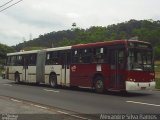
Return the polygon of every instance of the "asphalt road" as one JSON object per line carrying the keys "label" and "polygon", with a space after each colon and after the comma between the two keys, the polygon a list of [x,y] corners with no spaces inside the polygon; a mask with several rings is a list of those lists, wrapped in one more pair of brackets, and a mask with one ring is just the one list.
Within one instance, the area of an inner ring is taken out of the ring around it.
{"label": "asphalt road", "polygon": [[48,87],[50,86],[43,85],[39,85],[39,86],[31,84],[16,84],[12,81],[6,80],[7,79],[4,80],[0,78],[0,96],[6,96],[33,102],[39,104],[53,107],[80,113],[85,114],[100,114],[104,113],[108,114],[111,113],[117,114],[121,113],[128,114],[135,113],[133,114],[140,113],[149,113],[151,114],[156,113],[160,113],[160,91],[136,91],[125,94],[113,92],[108,92],[104,94],[99,94],[95,93],[91,90],[85,89],[79,89],[59,88],[55,89]]}

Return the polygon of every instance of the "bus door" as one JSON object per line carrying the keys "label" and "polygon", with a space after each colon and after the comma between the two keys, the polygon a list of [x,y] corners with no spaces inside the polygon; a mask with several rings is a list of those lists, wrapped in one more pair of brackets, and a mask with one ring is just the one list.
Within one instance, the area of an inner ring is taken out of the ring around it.
{"label": "bus door", "polygon": [[110,72],[110,89],[113,90],[118,90],[125,89],[125,74],[124,70],[126,61],[125,60],[125,51],[124,47],[111,47],[109,50],[109,56]]}
{"label": "bus door", "polygon": [[23,62],[22,75],[22,80],[23,82],[27,82],[28,80],[28,66],[29,62],[28,55],[24,55],[22,56]]}
{"label": "bus door", "polygon": [[70,84],[70,65],[71,55],[70,51],[65,51],[60,53],[60,57],[62,65],[61,76],[61,84],[67,86],[71,85]]}

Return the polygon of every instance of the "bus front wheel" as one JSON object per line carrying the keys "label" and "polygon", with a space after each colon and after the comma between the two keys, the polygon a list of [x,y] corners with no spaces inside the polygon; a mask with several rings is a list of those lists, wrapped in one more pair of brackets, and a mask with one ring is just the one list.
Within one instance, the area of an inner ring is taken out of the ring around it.
{"label": "bus front wheel", "polygon": [[53,88],[57,87],[57,79],[56,75],[52,74],[50,76],[49,82],[51,87],[53,87]]}
{"label": "bus front wheel", "polygon": [[94,81],[96,81],[94,83],[95,91],[98,93],[103,93],[104,91],[104,86],[103,77],[99,76],[97,77],[96,77]]}

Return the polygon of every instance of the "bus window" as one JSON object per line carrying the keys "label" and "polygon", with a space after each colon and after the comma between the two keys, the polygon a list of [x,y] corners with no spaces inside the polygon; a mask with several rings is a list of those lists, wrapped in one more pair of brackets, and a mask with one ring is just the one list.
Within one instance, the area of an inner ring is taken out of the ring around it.
{"label": "bus window", "polygon": [[55,65],[59,64],[60,61],[59,56],[59,52],[57,51],[58,52],[53,52],[52,56],[53,64]]}
{"label": "bus window", "polygon": [[60,59],[62,58],[59,58],[59,52],[57,51],[55,52],[48,52],[46,56],[46,65],[53,65],[60,64]]}
{"label": "bus window", "polygon": [[37,55],[36,54],[32,54],[28,56],[29,61],[28,65],[31,66],[35,66],[36,65],[36,61]]}
{"label": "bus window", "polygon": [[78,50],[78,63],[83,63],[82,55],[83,57],[82,49]]}
{"label": "bus window", "polygon": [[76,50],[73,50],[72,53],[72,63],[83,63],[82,56],[82,50],[80,49]]}
{"label": "bus window", "polygon": [[72,63],[79,63],[79,55],[78,50],[73,50],[72,53]]}
{"label": "bus window", "polygon": [[104,63],[104,48],[94,48],[93,51],[93,63]]}
{"label": "bus window", "polygon": [[16,66],[20,66],[23,65],[22,60],[22,56],[16,56],[16,63],[15,61]]}
{"label": "bus window", "polygon": [[104,62],[107,63],[108,63],[108,49],[106,48],[104,48]]}
{"label": "bus window", "polygon": [[69,50],[67,53],[67,64],[68,66],[71,62],[71,52]]}
{"label": "bus window", "polygon": [[23,62],[23,66],[28,66],[29,64],[29,55],[24,55],[22,56]]}
{"label": "bus window", "polygon": [[124,69],[125,67],[125,51],[124,50],[120,50],[119,52],[118,50],[118,59],[119,69]]}
{"label": "bus window", "polygon": [[91,63],[92,51],[91,49],[83,49],[82,52],[82,63]]}
{"label": "bus window", "polygon": [[52,65],[53,64],[52,57],[52,52],[48,52],[46,56],[46,65]]}
{"label": "bus window", "polygon": [[11,65],[11,57],[9,55],[7,58],[7,64],[6,62],[7,66],[9,66]]}
{"label": "bus window", "polygon": [[47,56],[47,60],[51,59],[50,58],[50,54],[48,52]]}
{"label": "bus window", "polygon": [[16,57],[17,56],[11,56],[11,58],[10,65],[13,66],[15,65]]}
{"label": "bus window", "polygon": [[135,70],[154,70],[153,68],[152,57],[152,53],[151,51],[147,51],[146,49],[146,51],[137,49],[138,50],[132,49],[130,49],[129,52],[129,59],[128,57],[129,62],[128,69]]}

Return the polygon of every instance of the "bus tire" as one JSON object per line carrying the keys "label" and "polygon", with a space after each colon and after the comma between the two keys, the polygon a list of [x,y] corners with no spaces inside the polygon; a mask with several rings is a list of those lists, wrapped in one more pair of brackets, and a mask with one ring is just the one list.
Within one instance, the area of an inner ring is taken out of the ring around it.
{"label": "bus tire", "polygon": [[49,78],[49,81],[50,85],[52,88],[56,88],[57,86],[57,76],[55,74],[51,74]]}
{"label": "bus tire", "polygon": [[94,87],[96,92],[99,93],[103,93],[104,91],[104,84],[103,77],[101,76],[97,76],[94,81]]}
{"label": "bus tire", "polygon": [[18,73],[16,73],[15,76],[15,81],[16,83],[20,83],[20,77]]}

